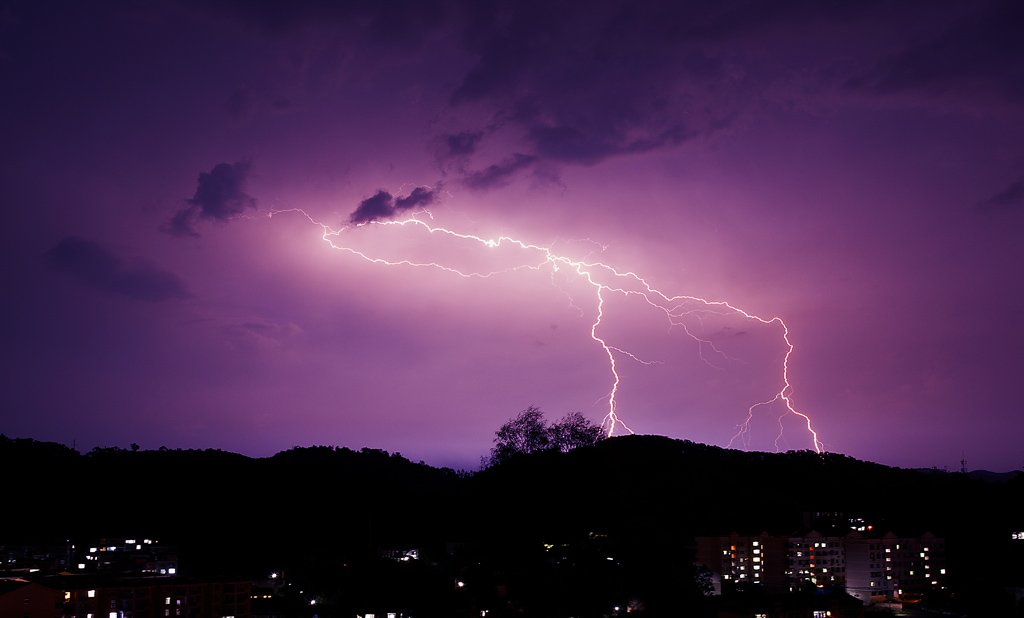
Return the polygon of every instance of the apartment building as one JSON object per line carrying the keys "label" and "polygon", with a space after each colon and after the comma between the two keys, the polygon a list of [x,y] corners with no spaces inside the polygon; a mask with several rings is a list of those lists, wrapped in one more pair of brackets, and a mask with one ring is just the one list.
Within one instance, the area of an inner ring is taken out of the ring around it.
{"label": "apartment building", "polygon": [[945,541],[928,532],[916,538],[892,534],[870,536],[854,530],[843,536],[825,536],[813,530],[804,534],[743,536],[733,533],[726,537],[696,537],[697,561],[711,570],[716,593],[755,586],[769,593],[795,592],[810,586],[818,588],[843,588],[863,602],[913,601],[929,590],[945,589]]}
{"label": "apartment building", "polygon": [[928,532],[918,537],[900,537],[891,532],[879,537],[869,537],[857,532],[851,532],[846,538],[847,566],[847,592],[866,602],[891,600],[914,601],[930,589],[944,589],[946,584],[945,541]]}

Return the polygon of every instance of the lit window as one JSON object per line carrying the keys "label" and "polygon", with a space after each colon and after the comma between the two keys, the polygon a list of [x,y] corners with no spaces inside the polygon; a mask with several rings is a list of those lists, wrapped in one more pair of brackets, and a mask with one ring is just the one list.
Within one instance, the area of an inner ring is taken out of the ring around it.
{"label": "lit window", "polygon": [[94,590],[90,590],[87,592],[87,596],[90,598],[94,598],[95,596],[96,591]]}
{"label": "lit window", "polygon": [[944,574],[946,574],[946,570],[944,569],[940,569],[940,574],[946,575]]}

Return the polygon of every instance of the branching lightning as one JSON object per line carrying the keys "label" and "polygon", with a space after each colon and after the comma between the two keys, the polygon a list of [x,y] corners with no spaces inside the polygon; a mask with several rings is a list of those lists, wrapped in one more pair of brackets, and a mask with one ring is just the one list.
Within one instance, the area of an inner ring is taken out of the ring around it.
{"label": "branching lightning", "polygon": [[[272,210],[268,216],[291,212],[298,213],[323,230],[322,237],[333,249],[346,252],[375,264],[438,269],[465,278],[488,278],[496,275],[525,269],[536,270],[550,269],[552,276],[561,269],[568,269],[583,278],[594,289],[596,316],[590,328],[590,336],[600,347],[607,358],[612,385],[606,397],[608,408],[600,426],[608,437],[614,435],[618,427],[633,433],[618,415],[617,396],[621,382],[617,361],[622,357],[645,364],[661,362],[645,360],[608,342],[599,332],[605,318],[605,301],[612,294],[638,298],[663,314],[670,327],[679,327],[697,343],[704,362],[711,363],[704,355],[705,348],[723,359],[732,360],[709,340],[691,331],[682,318],[687,317],[700,320],[713,316],[738,315],[765,325],[781,326],[785,350],[782,360],[782,386],[771,398],[750,406],[746,419],[737,426],[737,432],[729,442],[728,448],[737,442],[748,448],[750,440],[750,425],[756,409],[781,404],[783,411],[778,415],[779,433],[775,440],[777,451],[783,434],[782,419],[789,414],[799,417],[812,438],[816,452],[821,453],[824,447],[806,414],[797,410],[791,399],[792,387],[789,378],[789,361],[794,349],[789,337],[789,328],[780,317],[765,318],[745,311],[725,301],[713,301],[698,297],[685,295],[670,296],[651,286],[646,279],[631,271],[622,271],[599,261],[577,260],[556,253],[549,247],[533,244],[508,236],[489,238],[457,232],[424,220],[416,214],[401,220],[381,220],[345,225],[337,229],[316,220],[301,209]],[[415,226],[430,234],[479,244],[490,249],[506,246],[516,248],[533,259],[497,270],[485,272],[468,272],[437,262],[418,262],[408,259],[391,260],[373,256],[340,242],[345,231],[369,225],[406,227]]]}

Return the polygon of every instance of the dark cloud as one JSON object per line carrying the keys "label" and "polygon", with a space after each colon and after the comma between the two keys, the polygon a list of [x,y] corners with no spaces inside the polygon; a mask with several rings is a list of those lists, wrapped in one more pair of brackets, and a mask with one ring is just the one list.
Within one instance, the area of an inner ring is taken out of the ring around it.
{"label": "dark cloud", "polygon": [[[467,185],[480,189],[505,184],[507,163],[498,159],[515,150],[557,164],[592,165],[613,157],[675,147],[689,140],[738,126],[748,111],[763,103],[764,95],[780,78],[775,58],[794,53],[793,33],[880,19],[902,12],[879,0],[816,2],[812,0],[686,2],[659,0],[637,3],[615,0],[592,3],[539,0],[500,0],[482,3],[471,0],[402,0],[373,4],[357,0],[177,0],[208,14],[223,15],[268,31],[291,30],[303,24],[324,24],[355,35],[353,45],[367,51],[366,41],[397,49],[418,50],[432,33],[445,32],[445,40],[457,41],[477,62],[457,80],[448,102],[458,117],[471,117],[458,108],[474,106],[481,120],[438,136],[432,146],[442,170],[462,176]],[[492,160],[469,162],[479,154],[481,141],[506,128],[513,139],[526,139]],[[228,102],[233,114],[244,116],[252,106],[252,94],[239,89]],[[827,63],[808,52],[806,64]],[[842,30],[854,40],[853,29]],[[772,46],[784,38],[782,49]],[[316,65],[334,66],[326,60]]]}
{"label": "dark cloud", "polygon": [[357,225],[374,221],[390,219],[401,212],[415,208],[420,208],[433,204],[437,197],[437,188],[416,187],[408,196],[395,198],[388,192],[384,190],[379,190],[372,196],[363,200],[349,218],[350,223]]}
{"label": "dark cloud", "polygon": [[472,190],[488,190],[506,185],[515,174],[530,167],[538,161],[538,157],[515,152],[511,157],[499,164],[493,164],[482,170],[467,175],[463,180],[463,184]]}
{"label": "dark cloud", "polygon": [[154,302],[189,298],[185,283],[175,274],[146,261],[139,260],[129,263],[98,243],[72,236],[64,239],[46,253],[45,258],[50,268],[68,274],[87,284],[107,292],[124,295],[134,299]]}
{"label": "dark cloud", "polygon": [[256,199],[244,192],[244,185],[251,173],[251,161],[241,161],[233,164],[223,163],[218,164],[208,173],[199,173],[198,186],[193,198],[185,200],[189,207],[178,211],[165,226],[164,230],[172,234],[181,236],[185,235],[198,236],[193,226],[201,219],[209,219],[226,221],[242,213],[247,209],[255,209],[257,205]]}
{"label": "dark cloud", "polygon": [[428,206],[434,202],[436,197],[436,190],[423,187],[416,187],[408,196],[396,198],[394,208],[397,211],[402,211],[414,208]]}
{"label": "dark cloud", "polygon": [[194,197],[186,201],[192,206],[200,209],[200,216],[215,219],[226,220],[242,212],[247,208],[256,208],[256,199],[243,192],[243,185],[250,174],[251,162],[243,161],[233,164],[221,163],[216,165],[210,173],[200,173],[198,180],[198,186]]}
{"label": "dark cloud", "polygon": [[658,134],[649,134],[637,139],[630,140],[620,135],[589,135],[578,129],[566,126],[536,126],[529,129],[528,137],[535,144],[538,154],[553,161],[589,165],[597,163],[611,155],[640,153],[668,146],[675,146],[694,134],[685,130],[681,125],[667,128]]}
{"label": "dark cloud", "polygon": [[393,197],[388,191],[380,190],[370,198],[364,199],[350,216],[350,223],[355,224],[367,223],[372,221],[390,218],[393,214]]}
{"label": "dark cloud", "polygon": [[987,211],[1017,209],[1024,207],[1024,177],[1014,182],[1005,190],[978,204],[977,209],[981,211]]}
{"label": "dark cloud", "polygon": [[368,2],[361,0],[178,0],[179,4],[213,15],[233,18],[270,34],[278,34],[307,25],[339,24],[351,35],[355,35],[378,45],[410,52],[419,49],[428,35],[446,22],[449,4],[448,0],[390,0],[386,2]]}
{"label": "dark cloud", "polygon": [[1024,97],[1024,4],[1016,0],[979,4],[979,10],[956,21],[943,31],[927,40],[881,60],[866,74],[850,80],[847,85],[851,88],[886,94],[911,90],[939,94],[962,91],[973,92],[989,92],[1010,101],[1021,101]]}
{"label": "dark cloud", "polygon": [[480,143],[486,135],[484,130],[466,131],[449,134],[441,134],[433,139],[433,149],[439,167],[444,173],[453,172],[463,176],[466,172],[466,166],[472,157],[477,151]]}
{"label": "dark cloud", "polygon": [[[648,2],[554,3],[527,0],[504,5],[502,10],[469,8],[464,45],[479,56],[479,61],[465,76],[450,98],[451,107],[488,103],[497,110],[487,132],[510,125],[521,130],[531,148],[527,154],[553,163],[592,165],[611,157],[674,147],[693,137],[727,128],[740,111],[756,103],[768,82],[752,65],[744,66],[746,48],[727,44],[732,36],[784,19],[814,20],[840,17],[842,10],[833,15],[806,2],[761,3],[742,1],[711,3]],[[516,166],[507,161],[468,175],[464,182],[478,189],[502,185]],[[449,136],[449,153],[460,153],[461,138],[475,148],[477,131],[469,130]]]}
{"label": "dark cloud", "polygon": [[444,157],[463,157],[471,155],[475,152],[478,145],[483,136],[483,131],[464,131],[459,133],[443,136],[443,140],[445,147]]}

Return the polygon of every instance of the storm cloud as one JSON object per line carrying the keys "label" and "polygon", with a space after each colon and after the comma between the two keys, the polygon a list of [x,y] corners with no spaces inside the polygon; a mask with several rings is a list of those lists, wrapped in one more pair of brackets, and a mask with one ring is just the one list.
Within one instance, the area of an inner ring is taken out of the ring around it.
{"label": "storm cloud", "polygon": [[240,161],[233,164],[223,163],[218,164],[208,173],[200,173],[196,192],[192,198],[185,200],[188,206],[178,211],[165,226],[165,231],[178,236],[198,236],[194,225],[201,219],[226,221],[242,213],[248,209],[256,209],[257,200],[244,191],[245,184],[251,173],[251,161]]}
{"label": "storm cloud", "polygon": [[517,173],[530,167],[538,161],[538,157],[515,152],[511,157],[498,164],[493,164],[482,170],[469,174],[463,179],[463,183],[469,188],[475,190],[487,190],[496,188],[506,185]]}
{"label": "storm cloud", "polygon": [[883,94],[916,91],[939,95],[951,92],[989,93],[1011,101],[1024,99],[1024,15],[1024,4],[1011,0],[1005,0],[988,4],[979,3],[977,10],[961,18],[930,38],[879,60],[869,72],[847,82],[851,88],[869,90]]}
{"label": "storm cloud", "polygon": [[175,274],[165,270],[146,260],[127,261],[96,242],[70,235],[44,254],[49,267],[105,292],[126,296],[133,299],[154,302],[190,298],[187,287],[183,280]]}
{"label": "storm cloud", "polygon": [[387,190],[379,190],[372,196],[363,200],[349,218],[349,223],[357,225],[374,221],[391,219],[401,213],[412,209],[426,207],[433,203],[437,197],[437,189],[422,187],[416,187],[408,196],[395,198]]}
{"label": "storm cloud", "polygon": [[1018,209],[1024,207],[1024,176],[1005,189],[997,194],[983,201],[977,205],[977,210],[982,211],[989,211]]}

